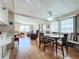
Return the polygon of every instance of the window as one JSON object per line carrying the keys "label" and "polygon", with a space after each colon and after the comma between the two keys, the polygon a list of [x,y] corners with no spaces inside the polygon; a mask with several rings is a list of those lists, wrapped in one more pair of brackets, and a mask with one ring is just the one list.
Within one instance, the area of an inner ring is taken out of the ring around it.
{"label": "window", "polygon": [[58,21],[54,21],[50,24],[50,28],[51,32],[58,32],[59,30],[59,25],[58,27],[59,23]]}
{"label": "window", "polygon": [[30,32],[31,30],[31,26],[29,25],[21,25],[20,28],[20,32]]}
{"label": "window", "polygon": [[43,32],[45,33],[49,33],[50,31],[50,24],[43,24]]}
{"label": "window", "polygon": [[65,19],[61,21],[60,22],[60,32],[65,33],[72,33],[73,31],[73,18],[67,18],[69,19]]}
{"label": "window", "polygon": [[46,33],[47,27],[46,29],[46,24],[43,24],[43,32]]}

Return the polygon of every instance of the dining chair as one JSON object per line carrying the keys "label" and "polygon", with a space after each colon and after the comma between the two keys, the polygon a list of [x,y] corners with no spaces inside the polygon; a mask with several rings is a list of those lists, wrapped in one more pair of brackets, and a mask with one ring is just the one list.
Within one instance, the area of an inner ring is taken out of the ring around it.
{"label": "dining chair", "polygon": [[44,50],[45,52],[45,48],[48,46],[51,46],[51,40],[48,39],[48,36],[44,36],[44,33],[40,33],[39,36],[39,49],[42,43],[44,46]]}
{"label": "dining chair", "polygon": [[18,35],[14,35],[14,41],[17,41],[19,45],[19,36]]}
{"label": "dining chair", "polygon": [[[64,34],[63,38],[61,38],[58,40],[56,40],[58,41],[54,43],[57,44],[56,53],[57,55],[57,49],[60,48],[58,49],[62,50],[63,57],[64,55],[64,46],[68,55],[68,49],[67,40],[68,34]],[[61,39],[61,40],[60,41],[60,39]]]}
{"label": "dining chair", "polygon": [[69,41],[68,42],[69,47],[74,47],[74,43],[73,45],[71,42],[79,40],[78,39],[78,37],[79,33],[71,33],[71,36]]}

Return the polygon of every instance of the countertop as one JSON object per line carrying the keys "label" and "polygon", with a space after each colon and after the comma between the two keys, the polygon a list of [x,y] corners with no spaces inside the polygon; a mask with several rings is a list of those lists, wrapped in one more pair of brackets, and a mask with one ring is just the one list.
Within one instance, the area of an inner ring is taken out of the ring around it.
{"label": "countertop", "polygon": [[12,42],[12,36],[10,37],[5,37],[4,39],[0,39],[0,46],[4,46]]}

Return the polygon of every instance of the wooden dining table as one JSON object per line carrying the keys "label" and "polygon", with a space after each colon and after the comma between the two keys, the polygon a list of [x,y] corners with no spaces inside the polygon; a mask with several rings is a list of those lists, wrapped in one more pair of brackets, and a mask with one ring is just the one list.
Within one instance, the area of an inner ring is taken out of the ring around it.
{"label": "wooden dining table", "polygon": [[63,35],[55,34],[44,34],[44,35],[49,37],[50,38],[52,39],[50,40],[55,40],[56,46],[56,55],[57,53],[57,41],[58,39],[62,39],[63,37]]}

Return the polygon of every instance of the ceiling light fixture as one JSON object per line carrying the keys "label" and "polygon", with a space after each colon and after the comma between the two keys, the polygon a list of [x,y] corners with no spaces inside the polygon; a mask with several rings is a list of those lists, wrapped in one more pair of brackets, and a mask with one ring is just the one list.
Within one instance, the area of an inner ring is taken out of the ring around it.
{"label": "ceiling light fixture", "polygon": [[48,15],[47,19],[48,21],[52,21],[54,19],[52,11],[48,11]]}
{"label": "ceiling light fixture", "polygon": [[51,17],[48,17],[47,20],[49,21],[51,21],[55,18]]}

